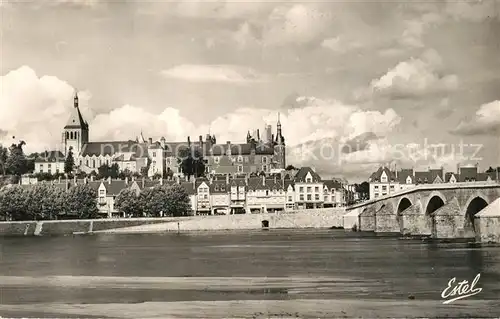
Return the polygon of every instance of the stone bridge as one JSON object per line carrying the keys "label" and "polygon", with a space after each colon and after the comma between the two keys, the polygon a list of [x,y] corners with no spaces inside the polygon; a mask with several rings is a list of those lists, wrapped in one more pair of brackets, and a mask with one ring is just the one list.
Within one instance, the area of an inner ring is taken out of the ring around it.
{"label": "stone bridge", "polygon": [[[433,238],[478,238],[482,224],[478,220],[482,214],[477,215],[495,201],[495,211],[500,198],[500,184],[496,182],[470,182],[466,183],[436,184],[423,184],[418,186],[364,202],[347,208],[347,216],[355,217],[358,230],[393,233],[399,233],[410,236],[429,236]],[[494,213],[489,212],[487,217],[495,217],[492,223],[488,223],[489,227],[496,228],[482,231],[500,233],[500,212]]]}

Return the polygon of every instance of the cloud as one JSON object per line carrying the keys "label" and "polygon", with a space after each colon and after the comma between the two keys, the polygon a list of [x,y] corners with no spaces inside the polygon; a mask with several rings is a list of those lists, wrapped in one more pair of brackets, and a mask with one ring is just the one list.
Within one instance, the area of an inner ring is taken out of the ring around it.
{"label": "cloud", "polygon": [[196,82],[200,83],[205,82],[221,82],[238,84],[265,81],[264,76],[249,68],[227,65],[186,65],[179,65],[161,72],[164,77],[191,82]]}
{"label": "cloud", "polygon": [[324,40],[321,44],[321,46],[329,49],[337,53],[344,53],[364,47],[361,43],[357,42],[348,42],[340,37],[336,37],[334,38],[329,38]]}
{"label": "cloud", "polygon": [[264,27],[263,34],[263,40],[265,45],[269,45],[304,44],[324,38],[324,33],[331,24],[331,17],[319,8],[311,4],[294,4],[292,7],[282,6],[275,8],[269,17],[267,22]]}
{"label": "cloud", "polygon": [[496,136],[500,135],[500,99],[480,106],[475,115],[476,115],[474,119],[470,121],[462,121],[452,132],[453,134],[460,135],[491,135]]}
{"label": "cloud", "polygon": [[385,74],[381,77],[372,81],[368,90],[365,94],[370,95],[378,95],[387,96],[393,99],[406,99],[417,98],[428,95],[432,95],[455,91],[458,87],[458,77],[453,74],[443,74],[443,68],[441,58],[437,52],[433,50],[428,50],[419,58],[413,58],[399,63]]}
{"label": "cloud", "polygon": [[448,16],[458,21],[462,20],[474,22],[482,22],[486,20],[490,20],[495,19],[500,20],[500,4],[498,0],[472,1],[463,1],[447,0],[445,10]]}
{"label": "cloud", "polygon": [[443,16],[435,12],[429,12],[424,14],[417,19],[414,19],[406,21],[406,27],[399,42],[404,46],[420,48],[426,47],[425,46],[422,39],[424,35],[431,27],[439,24],[443,22]]}
{"label": "cloud", "polygon": [[[21,139],[26,141],[27,149],[41,150],[58,147],[61,140],[62,129],[69,117],[72,107],[72,100],[74,92],[74,88],[66,82],[52,76],[46,76],[38,77],[34,70],[25,65],[0,77],[0,128],[9,133],[0,138],[0,143],[11,145],[13,141],[12,136],[16,137],[15,143]],[[91,114],[87,107],[90,96],[86,91],[79,95],[83,113],[87,115]]]}

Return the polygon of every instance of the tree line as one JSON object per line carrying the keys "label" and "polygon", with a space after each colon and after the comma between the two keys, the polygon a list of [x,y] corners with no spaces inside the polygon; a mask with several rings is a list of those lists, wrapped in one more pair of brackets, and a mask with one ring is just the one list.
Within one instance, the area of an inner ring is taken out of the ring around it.
{"label": "tree line", "polygon": [[[14,185],[0,189],[0,220],[24,221],[29,220],[52,220],[102,218],[99,212],[99,202],[97,192],[87,184],[73,186],[66,190],[51,184],[36,184],[26,188],[19,185]],[[139,192],[128,188],[121,190],[115,200],[115,208],[124,215],[128,217],[186,216],[190,214],[190,201],[189,196],[184,188],[177,184],[172,185],[161,185],[151,188],[146,188]],[[103,212],[107,217],[107,211]]]}

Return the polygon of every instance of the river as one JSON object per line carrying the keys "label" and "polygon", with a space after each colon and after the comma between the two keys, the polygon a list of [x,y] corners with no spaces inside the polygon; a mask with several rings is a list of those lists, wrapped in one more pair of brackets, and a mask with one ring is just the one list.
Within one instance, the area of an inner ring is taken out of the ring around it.
{"label": "river", "polygon": [[[108,234],[81,236],[4,238],[0,239],[1,250],[0,273],[0,317],[25,317],[174,318],[339,318],[363,317],[367,318],[408,317],[500,317],[500,246],[473,247],[463,243],[427,243],[417,240],[401,240],[395,237],[382,237],[372,233],[355,233],[338,230],[271,230],[255,231],[114,235]],[[451,278],[472,281],[478,273],[480,278],[476,286],[482,289],[479,294],[448,304],[442,304],[441,293]]]}

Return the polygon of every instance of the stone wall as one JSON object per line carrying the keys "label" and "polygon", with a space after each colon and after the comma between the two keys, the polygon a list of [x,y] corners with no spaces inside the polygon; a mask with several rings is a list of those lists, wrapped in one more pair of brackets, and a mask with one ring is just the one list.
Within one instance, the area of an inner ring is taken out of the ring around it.
{"label": "stone wall", "polygon": [[77,220],[18,222],[0,222],[0,236],[25,236],[40,235],[44,236],[57,235],[69,235],[77,233],[88,233],[122,229],[125,233],[129,230],[156,229],[153,224],[158,224],[163,230],[226,230],[249,229],[261,229],[263,220],[269,221],[269,228],[321,228],[342,227],[345,210],[337,208],[329,209],[316,209],[300,211],[289,213],[245,214],[239,215],[203,216],[152,218]]}
{"label": "stone wall", "polygon": [[397,215],[390,206],[384,206],[381,210],[376,213],[375,218],[376,219],[375,224],[375,232],[394,233],[400,233],[400,228],[399,221]]}
{"label": "stone wall", "polygon": [[500,216],[490,216],[486,217],[475,218],[475,227],[476,231],[475,238],[477,242],[488,243],[500,243]]}

